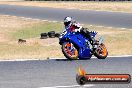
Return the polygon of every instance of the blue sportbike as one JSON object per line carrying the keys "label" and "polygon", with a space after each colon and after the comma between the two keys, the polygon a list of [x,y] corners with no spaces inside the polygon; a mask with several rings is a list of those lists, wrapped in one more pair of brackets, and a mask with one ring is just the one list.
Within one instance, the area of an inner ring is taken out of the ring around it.
{"label": "blue sportbike", "polygon": [[97,40],[95,38],[97,34],[97,32],[93,31],[90,32],[90,35],[92,39],[93,39],[95,43],[94,44],[90,43],[90,39],[84,36],[80,33],[76,32],[72,32],[66,29],[64,29],[59,38],[59,43],[62,47],[62,51],[64,55],[66,58],[71,60],[78,59],[90,59],[92,56],[93,55],[99,59],[105,59],[107,57],[108,53],[107,49],[103,43],[103,39],[101,38]]}

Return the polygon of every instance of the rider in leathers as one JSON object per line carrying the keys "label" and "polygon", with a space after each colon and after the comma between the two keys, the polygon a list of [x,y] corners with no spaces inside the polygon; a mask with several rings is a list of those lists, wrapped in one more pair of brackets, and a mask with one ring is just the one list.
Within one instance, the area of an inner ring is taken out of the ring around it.
{"label": "rider in leathers", "polygon": [[[94,44],[94,41],[91,36],[89,31],[81,26],[81,25],[72,19],[73,18],[68,16],[64,18],[64,22],[65,28],[66,29],[70,29],[71,32],[79,32],[80,33],[84,36],[88,38],[89,38],[91,44]],[[71,28],[69,28],[69,27],[70,27]]]}

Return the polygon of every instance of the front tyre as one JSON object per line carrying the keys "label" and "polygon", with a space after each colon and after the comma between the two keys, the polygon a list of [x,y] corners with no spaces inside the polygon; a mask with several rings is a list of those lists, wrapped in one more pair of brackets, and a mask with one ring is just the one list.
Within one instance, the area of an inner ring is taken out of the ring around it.
{"label": "front tyre", "polygon": [[94,55],[99,59],[105,59],[108,55],[108,53],[107,49],[103,43],[100,44],[96,46],[98,47],[95,49]]}
{"label": "front tyre", "polygon": [[62,51],[65,57],[70,60],[74,60],[78,58],[78,53],[77,49],[73,44],[68,42],[64,42],[62,45]]}

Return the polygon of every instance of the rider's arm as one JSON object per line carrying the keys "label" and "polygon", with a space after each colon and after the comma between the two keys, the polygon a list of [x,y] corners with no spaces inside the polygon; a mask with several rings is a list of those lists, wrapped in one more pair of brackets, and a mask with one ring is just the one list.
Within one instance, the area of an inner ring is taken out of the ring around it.
{"label": "rider's arm", "polygon": [[75,23],[74,26],[75,26],[75,30],[73,31],[77,32],[81,32],[79,31],[83,28],[82,27],[79,23]]}

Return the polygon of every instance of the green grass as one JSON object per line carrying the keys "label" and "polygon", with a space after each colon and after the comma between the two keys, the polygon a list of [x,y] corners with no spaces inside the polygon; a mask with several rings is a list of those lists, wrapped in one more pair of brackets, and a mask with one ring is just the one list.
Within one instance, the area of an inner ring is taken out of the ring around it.
{"label": "green grass", "polygon": [[45,22],[43,23],[37,24],[31,27],[22,29],[20,30],[14,31],[16,32],[11,33],[11,35],[13,39],[17,39],[22,38],[23,39],[32,38],[39,37],[41,33],[45,32],[54,31],[58,32],[61,31],[62,25],[63,24],[57,23],[51,23]]}
{"label": "green grass", "polygon": [[[54,31],[56,32],[60,32],[62,30],[63,26],[62,24],[58,23],[45,22],[41,22],[36,24],[35,24],[32,26],[24,27],[21,29],[14,29],[13,31],[9,31],[5,33],[6,35],[7,37],[8,35],[9,41],[7,42],[0,42],[0,59],[13,59],[18,58],[16,59],[22,58],[20,59],[24,58],[28,58],[30,59],[39,58],[44,59],[50,56],[51,57],[55,57],[55,55],[58,57],[62,57],[64,55],[61,52],[59,44],[57,43],[58,44],[56,47],[56,41],[54,42],[50,42],[54,44],[53,45],[47,46],[44,41],[43,43],[44,43],[43,45],[39,43],[42,43],[42,41],[35,37],[40,37],[40,34],[44,32]],[[27,41],[27,43],[25,44],[17,44],[17,42],[19,38],[26,39]],[[34,38],[35,40],[30,39],[33,41],[29,42],[31,41],[27,40],[31,38]],[[56,53],[56,54],[52,54],[55,53]]]}

